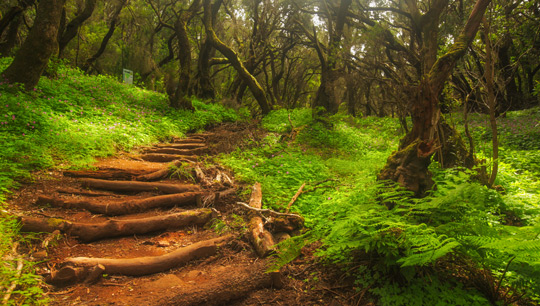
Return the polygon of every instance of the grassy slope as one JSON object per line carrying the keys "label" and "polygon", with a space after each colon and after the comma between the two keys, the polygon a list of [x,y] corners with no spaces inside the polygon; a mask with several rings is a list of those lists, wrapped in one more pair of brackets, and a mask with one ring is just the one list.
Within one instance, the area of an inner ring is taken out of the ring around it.
{"label": "grassy slope", "polygon": [[[269,130],[268,136],[251,150],[239,151],[223,157],[223,161],[235,170],[236,175],[248,183],[262,182],[264,204],[269,208],[283,210],[302,183],[307,182],[304,192],[294,204],[292,210],[305,216],[310,232],[283,247],[278,263],[292,259],[304,243],[320,239],[324,242],[319,254],[327,261],[342,265],[356,277],[358,285],[371,287],[370,293],[384,305],[410,305],[415,302],[425,305],[441,303],[456,304],[488,304],[493,294],[472,290],[460,273],[451,278],[447,271],[458,272],[447,268],[455,257],[468,260],[457,265],[461,269],[469,269],[469,274],[477,274],[480,266],[490,267],[497,279],[501,277],[507,263],[513,258],[513,263],[504,277],[503,285],[511,285],[528,293],[527,297],[537,299],[540,280],[539,234],[540,170],[537,166],[537,159],[528,159],[537,154],[540,137],[538,122],[531,122],[538,109],[500,119],[503,156],[497,183],[505,188],[505,192],[501,194],[475,183],[468,172],[444,171],[433,167],[438,190],[424,200],[409,199],[406,192],[391,188],[386,188],[376,181],[376,174],[397,144],[399,128],[397,121],[387,118],[360,118],[335,117],[331,122],[338,122],[331,130],[311,121],[311,110],[295,110],[290,113],[295,130],[291,135],[287,110],[275,111],[263,120],[263,126]],[[488,154],[490,136],[483,116],[474,116],[473,123],[476,141],[482,154]],[[516,124],[527,125],[527,129],[511,129]],[[509,220],[519,220],[519,227],[509,225]],[[380,204],[381,200],[394,208],[390,210]]]}
{"label": "grassy slope", "polygon": [[[167,99],[165,95],[122,84],[111,78],[103,76],[91,77],[83,75],[80,71],[60,66],[56,70],[58,77],[52,79],[42,78],[37,88],[30,92],[23,92],[11,85],[0,83],[0,189],[0,257],[4,259],[0,266],[0,292],[6,292],[13,280],[19,256],[12,252],[13,243],[22,239],[17,232],[17,225],[5,212],[4,200],[21,181],[32,181],[32,172],[47,168],[75,168],[88,166],[95,158],[110,155],[119,150],[128,150],[134,146],[146,144],[176,136],[181,136],[188,131],[202,129],[207,125],[224,121],[233,121],[241,119],[238,114],[221,106],[194,101],[194,105],[197,110],[193,113],[171,109],[167,105]],[[19,285],[11,300],[14,305],[24,301],[29,304],[36,304],[41,295],[37,280],[32,274],[31,263],[25,262],[22,277],[18,280]],[[4,70],[11,59],[1,58],[0,63],[0,71]]]}

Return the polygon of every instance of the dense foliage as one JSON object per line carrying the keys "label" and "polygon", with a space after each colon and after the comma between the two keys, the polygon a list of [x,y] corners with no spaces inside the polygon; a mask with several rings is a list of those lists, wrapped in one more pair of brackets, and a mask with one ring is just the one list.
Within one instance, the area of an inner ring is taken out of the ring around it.
{"label": "dense foliage", "polygon": [[[398,121],[392,119],[335,117],[332,121],[337,122],[331,130],[312,120],[308,110],[301,109],[292,111],[282,110],[273,112],[263,120],[263,124],[269,131],[268,135],[251,150],[237,152],[224,158],[224,162],[234,169],[239,177],[249,183],[262,182],[264,203],[270,208],[283,210],[300,185],[306,181],[305,190],[294,204],[293,210],[305,216],[310,231],[281,246],[276,265],[284,264],[298,256],[300,248],[319,239],[324,243],[317,253],[327,262],[343,265],[343,269],[355,277],[360,288],[371,288],[370,292],[384,305],[423,305],[437,302],[455,304],[487,304],[498,301],[510,302],[525,297],[538,302],[540,289],[540,240],[538,171],[533,166],[520,167],[529,163],[527,153],[535,155],[536,149],[528,150],[526,146],[538,144],[533,141],[523,147],[516,147],[514,141],[519,135],[506,128],[502,129],[501,144],[506,157],[501,162],[502,166],[496,183],[502,193],[478,184],[475,171],[463,169],[442,169],[434,162],[431,169],[434,174],[435,187],[426,198],[416,199],[408,192],[389,182],[376,182],[376,173],[384,164],[386,158],[396,146],[400,131]],[[535,109],[526,112],[514,113],[499,120],[502,126],[526,125],[530,114],[539,111]],[[475,126],[475,140],[486,154],[484,117],[477,114],[472,122]],[[530,135],[538,135],[540,128],[533,123],[527,131]]]}

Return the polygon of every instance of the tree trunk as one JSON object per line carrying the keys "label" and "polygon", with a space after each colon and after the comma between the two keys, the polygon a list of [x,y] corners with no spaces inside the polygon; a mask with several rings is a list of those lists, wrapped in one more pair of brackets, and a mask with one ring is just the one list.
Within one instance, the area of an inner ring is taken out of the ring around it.
{"label": "tree trunk", "polygon": [[63,52],[68,43],[77,35],[78,31],[81,26],[92,14],[95,8],[97,0],[85,0],[85,6],[82,12],[78,15],[72,20],[68,23],[65,29],[59,38],[59,44],[58,57],[63,58]]}
{"label": "tree trunk", "polygon": [[187,97],[191,82],[191,46],[187,31],[187,24],[198,8],[200,4],[200,0],[195,0],[187,11],[181,13],[174,25],[175,34],[178,40],[178,55],[180,67],[178,84],[173,95],[169,97],[171,107],[190,110],[194,110],[191,100]]}
{"label": "tree trunk", "polygon": [[[0,57],[10,56],[13,50],[17,43],[20,25],[21,25],[22,19],[20,14],[16,15],[10,23],[6,34],[4,40],[0,45]],[[0,33],[0,39],[2,36]]]}
{"label": "tree trunk", "polygon": [[[206,99],[215,99],[215,90],[212,84],[210,76],[210,60],[215,52],[211,42],[210,37],[206,36],[205,40],[201,48],[199,55],[198,64],[198,68],[196,84],[196,93],[199,98]],[[211,21],[213,26],[215,23],[217,14],[222,3],[222,0],[220,0],[215,2],[212,6],[212,16]]]}
{"label": "tree trunk", "polygon": [[82,70],[88,73],[92,67],[95,61],[104,53],[109,41],[113,35],[117,26],[119,21],[119,17],[122,10],[129,0],[122,0],[117,8],[114,13],[109,25],[109,29],[102,41],[99,48],[94,55],[87,59],[83,65]]}
{"label": "tree trunk", "polygon": [[0,37],[1,37],[5,30],[17,16],[21,16],[19,15],[30,6],[34,4],[35,0],[22,0],[24,1],[19,1],[19,5],[11,7],[5,14],[4,16],[0,18]]}
{"label": "tree trunk", "polygon": [[23,84],[26,90],[31,90],[38,84],[39,80],[47,65],[50,57],[58,50],[58,30],[65,0],[40,0],[38,6],[35,19],[34,24],[21,48],[18,51],[12,63],[3,73],[3,77],[10,83],[19,83]]}
{"label": "tree trunk", "polygon": [[435,62],[428,73],[423,76],[416,90],[415,102],[411,111],[413,124],[412,130],[402,140],[398,151],[390,156],[385,166],[379,174],[378,179],[388,179],[396,181],[419,196],[423,195],[432,185],[431,177],[428,168],[432,154],[437,151],[439,160],[444,167],[461,166],[472,167],[475,159],[468,153],[465,145],[455,130],[440,119],[439,96],[447,79],[451,73],[456,63],[464,54],[476,35],[485,11],[491,0],[478,0],[470,15],[462,32],[450,49]]}
{"label": "tree trunk", "polygon": [[260,107],[263,115],[265,115],[269,113],[271,109],[268,103],[265,92],[257,80],[246,68],[235,51],[223,43],[217,36],[213,28],[211,20],[212,16],[211,4],[211,0],[204,0],[204,22],[206,33],[214,47],[226,57],[230,62],[244,82],[249,88]]}

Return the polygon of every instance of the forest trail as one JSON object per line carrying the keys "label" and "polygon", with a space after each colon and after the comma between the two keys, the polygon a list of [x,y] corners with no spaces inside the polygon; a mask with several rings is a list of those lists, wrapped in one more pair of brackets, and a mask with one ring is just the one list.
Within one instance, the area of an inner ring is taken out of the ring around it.
{"label": "forest trail", "polygon": [[[17,211],[25,232],[45,232],[28,252],[38,264],[36,269],[50,285],[50,305],[330,305],[347,305],[340,297],[324,290],[308,291],[312,286],[304,281],[315,272],[309,253],[297,259],[286,274],[282,272],[266,273],[269,258],[259,258],[250,242],[248,231],[254,213],[236,204],[240,200],[237,193],[239,187],[230,173],[220,166],[209,162],[209,156],[221,152],[231,151],[241,138],[252,137],[246,128],[233,131],[228,126],[210,133],[192,134],[184,139],[176,139],[131,153],[125,153],[96,162],[94,171],[47,172],[37,177],[34,183],[23,188],[10,202]],[[320,281],[322,288],[331,287],[327,282]]]}

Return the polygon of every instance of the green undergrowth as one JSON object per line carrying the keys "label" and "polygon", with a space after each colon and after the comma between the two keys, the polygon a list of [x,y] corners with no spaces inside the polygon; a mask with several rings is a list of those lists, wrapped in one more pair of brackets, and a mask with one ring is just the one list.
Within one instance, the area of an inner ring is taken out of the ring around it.
{"label": "green undergrowth", "polygon": [[[532,163],[526,154],[515,156],[520,162],[508,162],[502,157],[497,182],[499,191],[489,189],[475,181],[473,171],[461,169],[441,170],[435,162],[431,164],[436,188],[426,197],[420,200],[389,182],[378,182],[375,177],[401,137],[398,121],[387,118],[351,118],[338,115],[329,119],[333,127],[312,121],[310,110],[301,109],[292,111],[282,110],[274,111],[263,120],[262,124],[268,131],[267,136],[247,150],[243,149],[221,158],[223,162],[234,170],[237,177],[249,184],[261,181],[263,193],[263,206],[284,212],[290,200],[302,184],[306,183],[304,190],[290,210],[305,217],[308,231],[282,244],[276,255],[274,269],[295,258],[303,246],[315,241],[323,242],[317,253],[325,262],[341,265],[348,274],[356,279],[359,288],[369,288],[370,295],[382,305],[432,305],[460,304],[484,305],[509,302],[520,298],[524,301],[539,301],[540,283],[540,199],[539,172],[534,169],[521,169],[520,165]],[[505,155],[525,151],[532,155],[537,153],[527,147],[517,147],[507,144],[502,148]],[[486,147],[485,137],[477,133],[474,140]],[[518,121],[522,118],[513,115],[508,117]]]}
{"label": "green undergrowth", "polygon": [[[0,204],[4,202],[7,195],[22,181],[31,181],[33,172],[41,169],[54,168],[86,168],[98,157],[108,156],[120,150],[129,150],[133,147],[182,136],[189,131],[195,131],[220,122],[243,120],[246,116],[217,104],[208,104],[194,100],[195,112],[171,109],[164,94],[148,91],[132,86],[123,84],[108,76],[86,76],[79,70],[66,67],[60,64],[49,68],[49,72],[57,76],[53,78],[42,78],[34,90],[26,92],[16,86],[0,82],[0,142],[2,146],[0,153]],[[3,211],[0,220],[0,257],[5,258],[10,254],[13,243],[19,239],[15,224]],[[37,282],[26,278],[20,278],[21,282],[13,296],[13,303],[38,303],[34,294],[29,297],[25,295],[35,289]],[[10,273],[16,265],[16,259],[4,260],[0,269],[0,292],[4,292],[5,287],[13,282],[13,277]],[[0,71],[4,70],[11,60],[7,58],[0,58]],[[32,268],[26,263],[23,275]]]}

